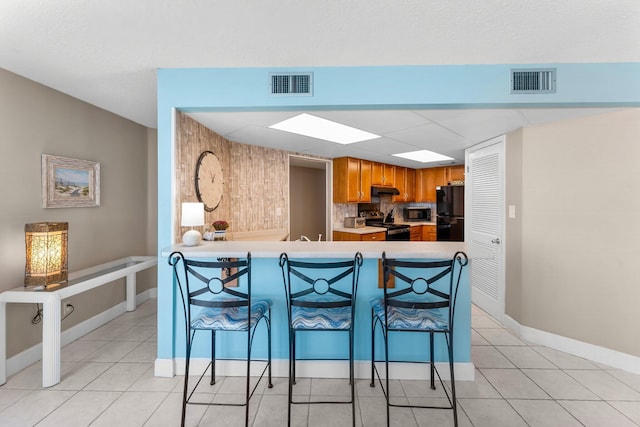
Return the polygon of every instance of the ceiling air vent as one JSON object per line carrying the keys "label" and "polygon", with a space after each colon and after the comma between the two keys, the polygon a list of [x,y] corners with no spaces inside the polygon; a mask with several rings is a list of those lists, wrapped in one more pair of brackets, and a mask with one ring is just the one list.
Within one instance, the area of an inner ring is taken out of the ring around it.
{"label": "ceiling air vent", "polygon": [[312,96],[313,74],[311,73],[281,74],[277,73],[270,73],[270,85],[271,95],[300,96]]}
{"label": "ceiling air vent", "polygon": [[556,69],[511,69],[511,94],[535,94],[556,93]]}

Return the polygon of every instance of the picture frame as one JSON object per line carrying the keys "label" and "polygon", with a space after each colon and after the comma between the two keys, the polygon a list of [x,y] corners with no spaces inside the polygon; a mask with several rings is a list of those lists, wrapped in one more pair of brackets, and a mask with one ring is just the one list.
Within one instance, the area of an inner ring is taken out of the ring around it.
{"label": "picture frame", "polygon": [[42,208],[100,207],[100,164],[96,162],[43,154],[42,159]]}

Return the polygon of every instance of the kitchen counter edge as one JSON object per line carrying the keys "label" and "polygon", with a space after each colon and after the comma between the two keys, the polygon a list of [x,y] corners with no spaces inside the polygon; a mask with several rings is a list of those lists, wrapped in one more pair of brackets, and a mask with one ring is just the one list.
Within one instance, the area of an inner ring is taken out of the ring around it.
{"label": "kitchen counter edge", "polygon": [[337,241],[306,242],[302,241],[280,241],[276,242],[254,241],[206,241],[199,245],[190,247],[178,243],[165,248],[161,252],[161,256],[166,258],[174,251],[182,252],[185,256],[193,258],[244,257],[250,251],[253,258],[277,258],[285,251],[290,257],[309,258],[350,258],[358,251],[362,253],[363,258],[380,259],[384,251],[389,258],[426,259],[447,259],[452,257],[456,252],[461,251],[465,252],[469,258],[489,258],[493,256],[489,253],[469,253],[466,243],[460,242],[397,242],[385,241],[381,242]]}

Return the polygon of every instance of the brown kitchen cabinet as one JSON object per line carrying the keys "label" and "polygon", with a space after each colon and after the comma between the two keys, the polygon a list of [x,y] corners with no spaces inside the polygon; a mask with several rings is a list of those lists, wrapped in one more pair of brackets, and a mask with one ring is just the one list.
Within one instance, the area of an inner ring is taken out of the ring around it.
{"label": "brown kitchen cabinet", "polygon": [[421,225],[410,226],[410,241],[423,241],[422,237],[423,233],[422,230],[423,226]]}
{"label": "brown kitchen cabinet", "polygon": [[372,162],[371,183],[373,185],[382,186],[393,187],[394,185],[395,166],[376,162]]}
{"label": "brown kitchen cabinet", "polygon": [[416,191],[416,170],[414,169],[396,166],[395,169],[394,179],[395,187],[399,190],[400,194],[396,196],[393,196],[392,201],[401,203],[410,202],[414,202],[416,199],[415,195]]}
{"label": "brown kitchen cabinet", "polygon": [[454,166],[445,167],[445,184],[441,185],[447,185],[453,182],[464,182],[465,176],[465,165],[456,165]]}
{"label": "brown kitchen cabinet", "polygon": [[421,169],[416,171],[416,191],[415,202],[422,202],[436,203],[436,187],[447,185],[452,182],[463,182],[465,174],[465,165],[456,165],[454,166],[440,167]]}
{"label": "brown kitchen cabinet", "polygon": [[371,201],[371,161],[347,157],[337,158],[333,160],[333,201],[336,203],[353,203],[364,202],[366,203]]}
{"label": "brown kitchen cabinet", "polygon": [[385,231],[363,234],[354,233],[338,231],[333,231],[333,240],[336,241],[386,241],[386,233]]}
{"label": "brown kitchen cabinet", "polygon": [[433,168],[421,169],[416,172],[416,202],[421,202],[436,203],[436,187],[438,186],[445,185],[445,171],[443,167]]}
{"label": "brown kitchen cabinet", "polygon": [[436,225],[422,225],[422,241],[435,241],[437,240],[437,236]]}

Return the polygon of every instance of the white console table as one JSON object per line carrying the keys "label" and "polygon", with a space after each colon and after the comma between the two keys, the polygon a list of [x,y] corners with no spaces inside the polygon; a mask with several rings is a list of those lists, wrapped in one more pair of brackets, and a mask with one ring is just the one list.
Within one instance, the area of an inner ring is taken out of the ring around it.
{"label": "white console table", "polygon": [[69,273],[69,278],[67,283],[48,289],[32,286],[16,288],[0,293],[0,321],[3,325],[0,329],[0,385],[6,383],[6,303],[39,303],[43,305],[42,320],[43,328],[42,351],[42,377],[43,387],[50,387],[60,382],[61,321],[61,301],[72,296],[110,283],[126,276],[126,311],[133,311],[136,307],[136,273],[157,265],[157,256],[131,256],[72,273]]}

